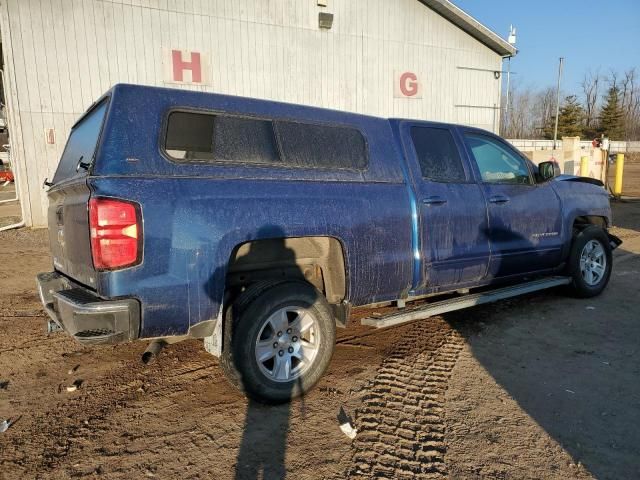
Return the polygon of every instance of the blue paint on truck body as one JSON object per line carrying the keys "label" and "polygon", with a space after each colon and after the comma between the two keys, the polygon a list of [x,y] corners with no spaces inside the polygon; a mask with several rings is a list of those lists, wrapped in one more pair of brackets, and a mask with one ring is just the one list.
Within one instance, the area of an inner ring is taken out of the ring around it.
{"label": "blue paint on truck body", "polygon": [[[87,263],[88,233],[64,232],[67,237],[76,237],[77,251],[55,248],[56,234],[51,234],[56,269],[96,292],[102,298],[135,298],[140,302],[141,338],[184,334],[195,324],[217,317],[222,303],[229,259],[238,246],[249,241],[278,237],[328,236],[338,240],[343,250],[346,274],[346,303],[364,305],[437,292],[484,285],[528,275],[552,272],[562,267],[569,251],[572,225],[577,216],[596,215],[610,223],[609,200],[604,188],[577,182],[552,181],[527,185],[485,184],[472,158],[473,153],[465,138],[471,132],[503,141],[487,132],[460,126],[399,119],[392,120],[304,106],[199,92],[117,84],[98,103],[109,102],[91,168],[85,175],[66,179],[50,188],[50,230],[56,230],[56,208],[76,212],[75,228],[86,228],[82,207],[89,196],[127,199],[140,204],[143,226],[143,256],[140,265],[113,271],[94,271]],[[369,164],[363,169],[309,168],[251,164],[186,163],[173,161],[163,149],[168,113],[174,110],[238,115],[249,118],[285,120],[357,128],[365,138]],[[417,156],[409,134],[411,126],[425,126],[450,131],[464,168],[464,181],[453,183],[428,181],[421,176]],[[535,166],[529,164],[531,178],[535,177]],[[445,203],[430,203],[436,195]]]}

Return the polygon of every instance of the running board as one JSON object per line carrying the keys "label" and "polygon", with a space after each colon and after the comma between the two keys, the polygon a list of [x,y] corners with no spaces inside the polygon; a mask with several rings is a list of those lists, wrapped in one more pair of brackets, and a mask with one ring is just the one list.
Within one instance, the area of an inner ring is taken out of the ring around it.
{"label": "running board", "polygon": [[537,291],[571,283],[571,278],[556,276],[514,285],[480,293],[472,294],[423,305],[412,310],[393,313],[380,318],[368,317],[361,320],[362,325],[382,328],[397,325],[419,319],[423,319],[444,313],[513,297]]}

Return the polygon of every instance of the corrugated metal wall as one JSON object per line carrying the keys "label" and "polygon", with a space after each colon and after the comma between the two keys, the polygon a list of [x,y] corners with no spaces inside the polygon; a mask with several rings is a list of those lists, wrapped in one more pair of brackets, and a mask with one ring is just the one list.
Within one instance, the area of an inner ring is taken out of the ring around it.
{"label": "corrugated metal wall", "polygon": [[[301,103],[391,117],[407,117],[463,123],[495,130],[499,122],[500,80],[495,79],[492,70],[501,70],[501,57],[416,0],[328,0],[328,7],[320,8],[314,0],[2,0],[0,24],[5,62],[5,75],[13,155],[20,180],[25,220],[36,226],[46,225],[46,197],[41,187],[44,177],[52,177],[71,125],[87,106],[117,81],[168,86],[163,69],[167,48],[203,52],[209,62],[207,86],[180,85],[180,87]],[[416,71],[422,86],[422,98],[395,98],[394,93],[395,72]],[[333,28],[325,31],[318,28],[318,12],[334,13]],[[46,143],[45,130],[55,128],[55,144]],[[492,71],[469,70],[458,67],[473,67]]]}

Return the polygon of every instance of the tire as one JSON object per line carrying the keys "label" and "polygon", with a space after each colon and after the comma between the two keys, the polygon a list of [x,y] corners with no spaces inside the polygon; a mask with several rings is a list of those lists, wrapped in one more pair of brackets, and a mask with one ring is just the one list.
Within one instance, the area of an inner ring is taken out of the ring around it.
{"label": "tire", "polygon": [[570,289],[575,296],[582,298],[589,298],[599,295],[607,285],[611,274],[612,264],[612,252],[606,232],[602,228],[595,226],[590,226],[575,233],[569,257],[568,272],[572,279]]}
{"label": "tire", "polygon": [[253,399],[266,403],[282,403],[304,394],[313,387],[325,372],[331,360],[335,344],[335,321],[325,297],[310,284],[300,281],[258,282],[242,293],[227,312],[225,319],[225,337],[221,361],[221,366],[229,382]]}
{"label": "tire", "polygon": [[231,340],[233,332],[234,318],[239,318],[241,313],[245,310],[248,305],[266,290],[285,281],[281,280],[267,280],[254,283],[250,285],[235,299],[230,308],[226,309],[224,316],[223,349],[220,359],[220,365],[227,380],[236,388],[243,392],[241,374],[237,369],[233,360]]}

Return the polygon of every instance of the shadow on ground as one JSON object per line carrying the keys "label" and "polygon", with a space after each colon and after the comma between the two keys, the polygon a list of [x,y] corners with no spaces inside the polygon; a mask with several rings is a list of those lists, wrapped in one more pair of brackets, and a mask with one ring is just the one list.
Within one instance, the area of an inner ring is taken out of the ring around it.
{"label": "shadow on ground", "polygon": [[285,458],[290,418],[290,405],[269,406],[250,400],[247,410],[241,444],[238,454],[235,477],[238,480],[252,480],[260,478],[267,479],[271,478],[276,479],[285,478],[287,473]]}
{"label": "shadow on ground", "polygon": [[[603,479],[640,478],[640,428],[640,326],[638,311],[630,309],[629,299],[638,299],[639,293],[640,255],[620,249],[616,253],[610,286],[601,296],[591,299],[578,299],[565,297],[562,290],[533,295],[502,304],[504,311],[496,313],[496,307],[488,306],[448,315],[447,320],[467,338],[472,354],[481,365],[536,423],[544,429],[578,464],[582,464],[593,477]],[[536,312],[535,318],[527,310]]]}
{"label": "shadow on ground", "polygon": [[612,202],[612,206],[614,209],[613,224],[617,227],[634,230],[640,228],[640,198],[636,200],[622,200],[618,201],[614,200]]}

